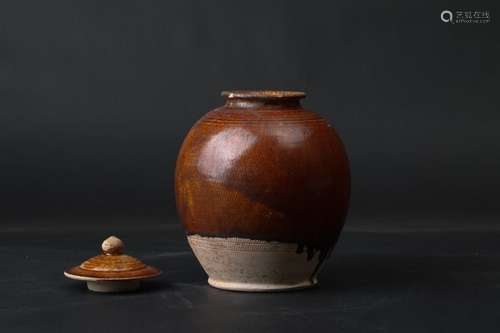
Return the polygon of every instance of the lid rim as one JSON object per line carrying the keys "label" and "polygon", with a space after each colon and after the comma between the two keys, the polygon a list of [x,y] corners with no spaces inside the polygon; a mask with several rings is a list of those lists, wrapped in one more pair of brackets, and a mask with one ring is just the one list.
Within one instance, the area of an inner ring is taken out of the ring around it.
{"label": "lid rim", "polygon": [[[124,276],[122,272],[103,272],[87,271],[94,274],[85,275],[79,274],[78,271],[83,269],[76,266],[64,271],[65,276],[71,279],[85,281],[107,281],[130,280],[139,280],[151,278],[156,277],[162,274],[162,271],[150,266],[146,266],[146,268],[138,271],[144,271],[144,274],[143,274]],[[109,276],[98,276],[100,272]],[[134,272],[137,274],[137,271],[127,271],[130,272]]]}

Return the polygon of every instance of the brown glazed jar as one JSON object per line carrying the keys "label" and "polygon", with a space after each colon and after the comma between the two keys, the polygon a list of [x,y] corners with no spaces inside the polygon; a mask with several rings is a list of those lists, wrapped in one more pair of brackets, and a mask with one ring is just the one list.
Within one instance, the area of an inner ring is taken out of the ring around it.
{"label": "brown glazed jar", "polygon": [[325,119],[301,106],[300,100],[305,97],[305,93],[292,91],[231,91],[222,93],[227,104],[208,113],[195,124],[186,137],[179,153],[176,169],[176,190],[177,208],[187,233],[188,241],[195,255],[208,275],[210,285],[217,288],[244,291],[274,291],[310,287],[316,284],[319,269],[332,250],[342,229],[348,208],[350,188],[350,175],[347,157],[341,140]]}

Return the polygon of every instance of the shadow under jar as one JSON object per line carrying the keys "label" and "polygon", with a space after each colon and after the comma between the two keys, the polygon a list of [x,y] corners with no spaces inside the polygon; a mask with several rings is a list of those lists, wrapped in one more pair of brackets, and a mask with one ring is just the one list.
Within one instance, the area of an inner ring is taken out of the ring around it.
{"label": "shadow under jar", "polygon": [[244,291],[276,291],[310,287],[316,285],[319,269],[330,254],[339,236],[347,213],[350,189],[350,178],[348,161],[342,142],[332,127],[320,116],[303,108],[299,101],[306,96],[303,92],[287,91],[228,91],[221,94],[226,97],[226,104],[208,113],[197,122],[189,132],[182,145],[177,162],[175,179],[177,208],[187,234],[188,241],[195,255],[209,277],[208,283],[215,288]]}

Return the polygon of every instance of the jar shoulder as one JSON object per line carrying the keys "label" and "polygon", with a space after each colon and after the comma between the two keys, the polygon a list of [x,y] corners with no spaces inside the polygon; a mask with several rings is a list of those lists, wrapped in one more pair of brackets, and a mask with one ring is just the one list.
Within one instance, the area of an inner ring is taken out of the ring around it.
{"label": "jar shoulder", "polygon": [[326,120],[315,112],[300,107],[276,108],[268,108],[246,109],[230,108],[223,106],[206,113],[200,120],[201,122],[232,123],[239,123],[248,124],[270,122],[326,122]]}

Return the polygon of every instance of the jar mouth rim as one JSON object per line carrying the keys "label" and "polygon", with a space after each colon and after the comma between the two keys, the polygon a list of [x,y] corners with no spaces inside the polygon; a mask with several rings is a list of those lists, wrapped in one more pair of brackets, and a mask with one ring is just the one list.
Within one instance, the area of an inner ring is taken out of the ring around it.
{"label": "jar mouth rim", "polygon": [[306,97],[306,93],[301,91],[294,91],[272,90],[230,90],[228,91],[222,91],[220,95],[229,98],[227,99],[236,98],[261,99],[300,99]]}

